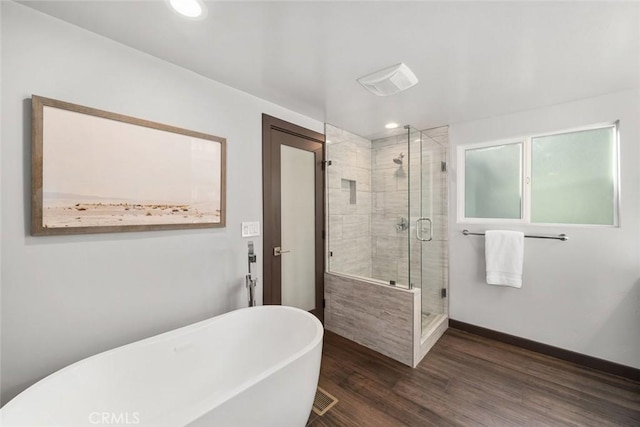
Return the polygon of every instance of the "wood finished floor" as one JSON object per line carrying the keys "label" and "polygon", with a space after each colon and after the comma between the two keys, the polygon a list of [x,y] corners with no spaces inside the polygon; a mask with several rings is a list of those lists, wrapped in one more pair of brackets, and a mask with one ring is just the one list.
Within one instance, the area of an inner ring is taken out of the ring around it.
{"label": "wood finished floor", "polygon": [[324,416],[310,415],[308,426],[314,427],[329,426],[534,426],[640,426],[640,383],[578,366],[570,363],[454,329],[449,329],[415,370],[330,332],[326,331],[319,385],[340,401]]}

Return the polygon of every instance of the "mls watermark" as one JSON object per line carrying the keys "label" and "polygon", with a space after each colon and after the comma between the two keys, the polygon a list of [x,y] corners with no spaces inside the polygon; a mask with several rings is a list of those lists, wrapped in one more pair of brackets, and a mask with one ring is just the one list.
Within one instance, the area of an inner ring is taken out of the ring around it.
{"label": "mls watermark", "polygon": [[93,412],[89,414],[89,420],[91,424],[98,425],[136,425],[140,423],[139,412]]}

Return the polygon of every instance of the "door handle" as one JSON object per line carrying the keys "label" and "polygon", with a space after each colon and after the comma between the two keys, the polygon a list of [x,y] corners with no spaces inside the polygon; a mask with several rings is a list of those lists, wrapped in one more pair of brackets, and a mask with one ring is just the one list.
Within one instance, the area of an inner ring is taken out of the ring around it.
{"label": "door handle", "polygon": [[290,251],[288,250],[282,250],[281,247],[274,247],[273,250],[273,255],[277,257],[277,256],[281,256],[281,254],[290,253]]}

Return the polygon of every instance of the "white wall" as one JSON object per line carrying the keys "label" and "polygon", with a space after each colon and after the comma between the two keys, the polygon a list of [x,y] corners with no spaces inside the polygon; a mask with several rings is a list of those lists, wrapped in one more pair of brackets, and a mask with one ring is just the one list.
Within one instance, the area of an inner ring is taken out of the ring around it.
{"label": "white wall", "polygon": [[[640,369],[640,93],[629,91],[554,106],[475,121],[451,125],[450,219],[450,260],[451,318]],[[620,119],[621,149],[621,211],[619,228],[571,226],[554,227],[548,226],[473,225],[456,223],[456,147],[462,144],[482,142],[612,121]],[[484,238],[474,236],[462,236],[461,231],[465,228],[478,232],[489,228],[523,230],[532,233],[568,233],[569,241],[525,239],[524,286],[520,289],[486,285],[484,277]]]}
{"label": "white wall", "polygon": [[[2,142],[1,151],[2,243],[2,347],[1,362],[3,403],[41,377],[86,356],[247,305],[245,285],[247,241],[254,240],[258,254],[262,252],[262,238],[243,239],[240,235],[240,221],[262,220],[261,169],[261,116],[263,112],[320,132],[323,124],[287,110],[17,4],[3,1],[1,27]],[[32,93],[228,138],[227,228],[223,229],[44,237],[29,236],[30,195],[30,97]],[[256,299],[261,302],[262,290],[259,286]]]}

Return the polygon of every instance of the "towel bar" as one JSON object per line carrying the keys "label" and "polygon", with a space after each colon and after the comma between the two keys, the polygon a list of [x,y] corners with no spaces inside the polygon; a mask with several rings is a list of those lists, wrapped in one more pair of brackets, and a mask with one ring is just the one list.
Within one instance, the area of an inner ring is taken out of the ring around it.
{"label": "towel bar", "polygon": [[[556,236],[538,235],[526,235],[523,237],[530,238],[549,239],[553,239],[557,240],[566,241],[568,240],[568,236],[563,233]],[[473,233],[466,229],[462,230],[462,234],[467,235],[476,235],[483,236],[486,234],[484,233]]]}

